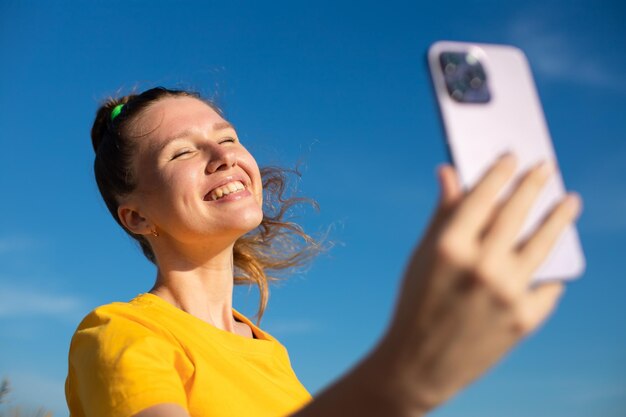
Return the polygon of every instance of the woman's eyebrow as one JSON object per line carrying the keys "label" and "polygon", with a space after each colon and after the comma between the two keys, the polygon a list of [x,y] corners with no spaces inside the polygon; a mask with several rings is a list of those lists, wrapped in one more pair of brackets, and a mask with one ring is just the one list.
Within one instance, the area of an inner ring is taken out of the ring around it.
{"label": "woman's eyebrow", "polygon": [[[160,151],[175,140],[179,139],[201,132],[201,130],[196,127],[191,127],[179,132],[165,140],[159,148],[158,151]],[[234,126],[228,122],[217,122],[212,125],[212,130],[215,131],[227,129],[231,129],[235,130]]]}

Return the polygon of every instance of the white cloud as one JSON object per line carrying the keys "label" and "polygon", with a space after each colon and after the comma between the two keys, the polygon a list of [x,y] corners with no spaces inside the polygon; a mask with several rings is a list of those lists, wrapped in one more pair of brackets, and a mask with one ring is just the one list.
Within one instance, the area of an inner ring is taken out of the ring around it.
{"label": "white cloud", "polygon": [[594,55],[592,45],[586,45],[583,38],[575,38],[566,37],[564,33],[558,30],[558,26],[541,19],[542,11],[535,10],[535,13],[525,13],[510,22],[507,29],[510,41],[524,50],[528,56],[532,67],[540,74],[555,79],[587,85],[596,86],[626,93],[626,88],[621,80],[623,77],[607,62],[602,62],[600,58]]}
{"label": "white cloud", "polygon": [[2,283],[0,286],[0,318],[23,316],[66,316],[71,315],[82,310],[82,303],[80,299],[74,296],[68,295],[43,292],[39,289],[25,288],[20,288]]}

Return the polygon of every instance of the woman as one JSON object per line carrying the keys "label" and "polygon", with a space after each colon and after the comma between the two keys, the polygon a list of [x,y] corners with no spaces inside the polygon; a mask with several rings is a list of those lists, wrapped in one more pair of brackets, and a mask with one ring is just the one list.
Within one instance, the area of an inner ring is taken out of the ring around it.
{"label": "woman", "polygon": [[[365,358],[313,400],[294,375],[284,346],[232,308],[233,281],[254,280],[262,291],[259,320],[266,302],[266,269],[299,263],[309,258],[318,248],[297,226],[280,221],[283,211],[276,217],[263,216],[263,179],[254,159],[239,142],[235,130],[210,103],[189,92],[155,88],[138,95],[108,101],[99,110],[91,133],[96,152],[95,171],[100,191],[115,220],[139,242],[146,256],[158,266],[155,287],[127,303],[114,303],[97,308],[82,321],[72,340],[66,394],[72,416],[184,417],[189,416],[420,416],[441,404],[490,367],[516,343],[540,325],[552,311],[563,289],[559,282],[528,289],[530,279],[564,228],[577,217],[581,201],[574,193],[565,198],[531,237],[520,246],[514,241],[530,207],[553,169],[547,162],[528,171],[503,203],[495,198],[515,172],[515,160],[510,154],[497,161],[470,192],[461,191],[454,168],[446,164],[439,169],[440,202],[423,240],[409,259],[394,315],[385,334]],[[274,239],[282,231],[292,231],[312,244],[313,252],[294,252],[278,263]]]}

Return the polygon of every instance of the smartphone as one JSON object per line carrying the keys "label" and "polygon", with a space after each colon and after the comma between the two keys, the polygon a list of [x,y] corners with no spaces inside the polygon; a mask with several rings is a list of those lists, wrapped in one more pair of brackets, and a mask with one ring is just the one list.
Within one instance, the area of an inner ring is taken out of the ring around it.
{"label": "smartphone", "polygon": [[[516,178],[540,161],[551,160],[556,168],[528,216],[518,236],[518,243],[529,236],[566,192],[540,101],[527,58],[520,49],[507,45],[481,44],[460,42],[440,41],[432,44],[427,53],[427,60],[443,125],[450,158],[458,172],[464,189],[471,189],[498,157],[507,152],[513,153],[517,160]],[[562,234],[551,252],[535,273],[533,284],[549,280],[570,280],[581,276],[585,268],[585,260],[578,233],[574,225],[570,225]],[[511,181],[498,198],[504,198],[511,190],[515,181]]]}

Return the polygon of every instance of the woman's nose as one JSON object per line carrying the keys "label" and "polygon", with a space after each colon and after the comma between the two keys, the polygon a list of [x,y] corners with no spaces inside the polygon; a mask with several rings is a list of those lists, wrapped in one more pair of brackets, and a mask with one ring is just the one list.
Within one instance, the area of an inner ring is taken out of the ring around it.
{"label": "woman's nose", "polygon": [[210,157],[206,167],[206,172],[210,174],[219,170],[226,170],[237,164],[236,163],[236,158],[235,151],[231,147],[222,145],[217,145],[211,149],[210,153]]}

